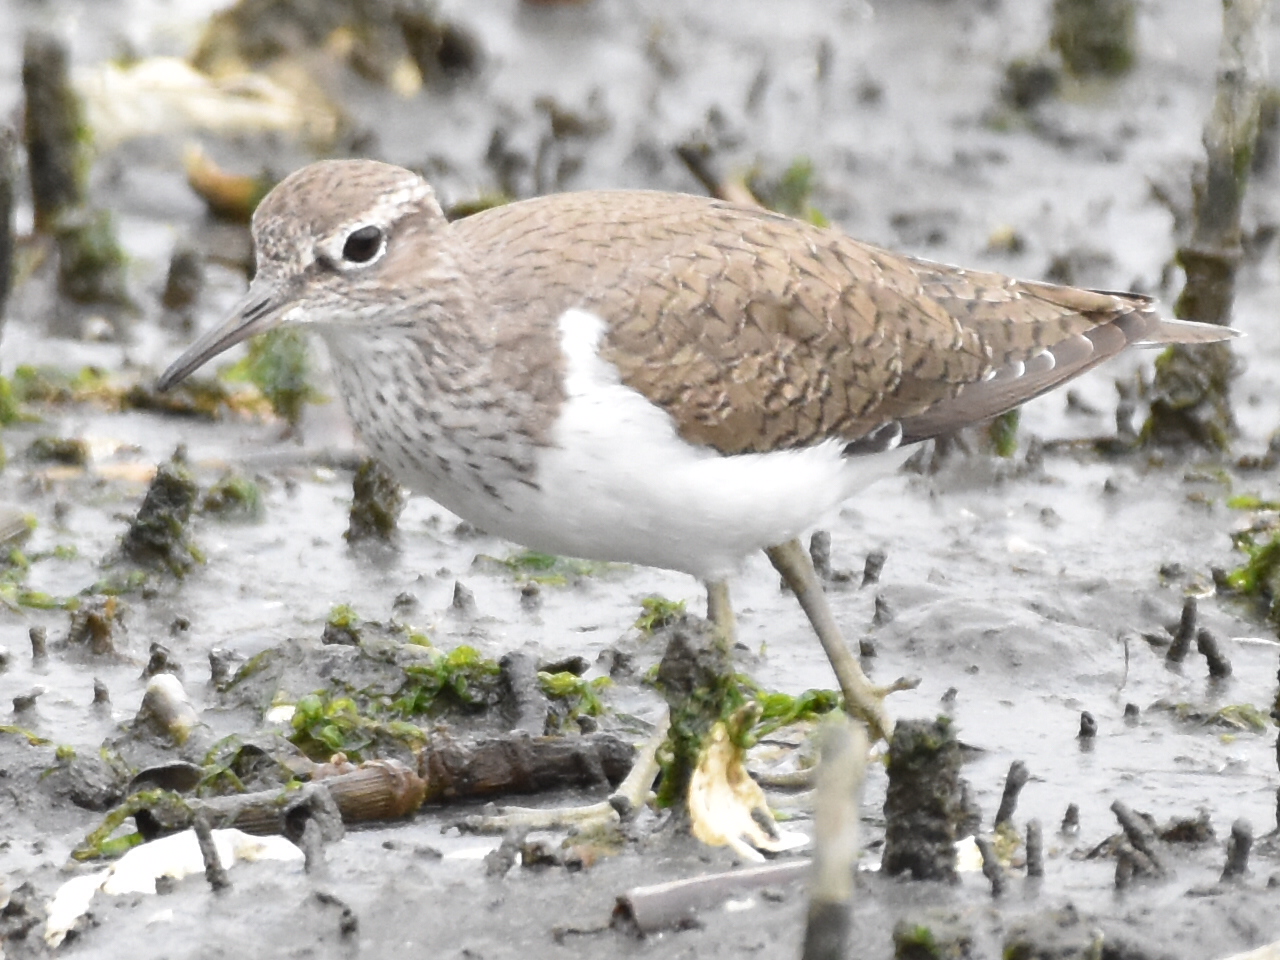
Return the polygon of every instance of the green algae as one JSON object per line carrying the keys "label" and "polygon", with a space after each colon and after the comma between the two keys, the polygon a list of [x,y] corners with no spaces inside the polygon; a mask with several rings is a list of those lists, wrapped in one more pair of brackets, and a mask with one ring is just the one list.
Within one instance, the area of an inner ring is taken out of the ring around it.
{"label": "green algae", "polygon": [[652,634],[657,630],[673,625],[685,612],[686,605],[685,601],[673,601],[658,595],[645,597],[641,601],[641,613],[634,622],[634,626],[647,636]]}

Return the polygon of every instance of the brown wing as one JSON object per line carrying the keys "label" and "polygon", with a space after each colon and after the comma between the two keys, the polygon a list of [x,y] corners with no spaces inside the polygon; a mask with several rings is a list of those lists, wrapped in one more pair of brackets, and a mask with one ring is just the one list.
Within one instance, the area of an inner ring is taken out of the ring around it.
{"label": "brown wing", "polygon": [[609,324],[601,353],[617,366],[623,382],[669,412],[684,439],[730,454],[802,447],[835,437],[853,444],[887,424],[900,423],[904,441],[923,439],[1003,412],[1071,378],[1144,336],[1159,323],[1145,298],[1025,282],[903,257],[779,215],[692,196],[637,192],[566,194],[514,205],[456,224],[501,269],[483,277],[496,308],[546,327],[566,308],[577,306],[599,313]]}

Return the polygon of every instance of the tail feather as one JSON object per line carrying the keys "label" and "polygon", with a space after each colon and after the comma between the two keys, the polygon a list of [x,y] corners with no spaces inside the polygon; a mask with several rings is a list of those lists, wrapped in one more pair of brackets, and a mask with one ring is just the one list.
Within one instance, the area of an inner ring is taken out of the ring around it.
{"label": "tail feather", "polygon": [[920,414],[902,419],[902,443],[906,444],[942,434],[1005,412],[1070,380],[1129,347],[1177,343],[1197,344],[1224,341],[1240,336],[1240,332],[1226,326],[1162,318],[1150,307],[1148,298],[1123,296],[1135,306],[1076,335],[1059,341],[1028,360],[1011,362],[984,380],[964,385],[955,396],[939,401]]}
{"label": "tail feather", "polygon": [[1147,324],[1139,337],[1131,342],[1133,346],[1151,346],[1176,343],[1193,344],[1227,341],[1242,336],[1241,331],[1222,325],[1175,319],[1159,318],[1149,314],[1152,321]]}

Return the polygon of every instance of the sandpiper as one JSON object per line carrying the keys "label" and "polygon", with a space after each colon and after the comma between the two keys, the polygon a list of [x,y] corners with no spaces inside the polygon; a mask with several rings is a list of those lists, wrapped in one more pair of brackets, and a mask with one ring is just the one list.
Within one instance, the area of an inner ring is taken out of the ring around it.
{"label": "sandpiper", "polygon": [[427,182],[409,170],[365,159],[318,162],[287,177],[263,200],[252,219],[258,269],[247,294],[223,324],[201,336],[159,379],[164,390],[243,338],[285,324],[314,327],[328,345],[346,407],[369,448],[408,486],[491,533],[544,552],[684,570],[707,584],[709,615],[727,641],[734,633],[727,581],[746,555],[763,549],[797,595],[834,668],[847,703],[881,737],[892,723],[841,634],[798,536],[871,480],[896,468],[912,444],[1000,414],[1075,377],[1131,345],[1226,340],[1231,329],[1159,318],[1149,298],[1022,281],[899,255],[772,212],[696,196],[647,191],[591,191],[532,198],[449,223]]}

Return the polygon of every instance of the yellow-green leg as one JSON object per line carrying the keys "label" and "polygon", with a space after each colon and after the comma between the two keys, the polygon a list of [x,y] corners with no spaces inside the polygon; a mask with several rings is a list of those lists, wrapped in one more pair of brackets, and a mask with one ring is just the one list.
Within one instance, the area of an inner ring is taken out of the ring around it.
{"label": "yellow-green leg", "polygon": [[706,582],[707,596],[707,618],[715,627],[726,650],[732,649],[736,641],[736,620],[731,606],[728,583],[724,580]]}
{"label": "yellow-green leg", "polygon": [[883,698],[889,690],[876,688],[871,684],[845,642],[808,555],[797,538],[783,544],[769,548],[764,552],[795,594],[817,634],[837,677],[846,705],[846,710],[866,722],[873,737],[888,740],[892,734],[893,722],[884,708]]}

